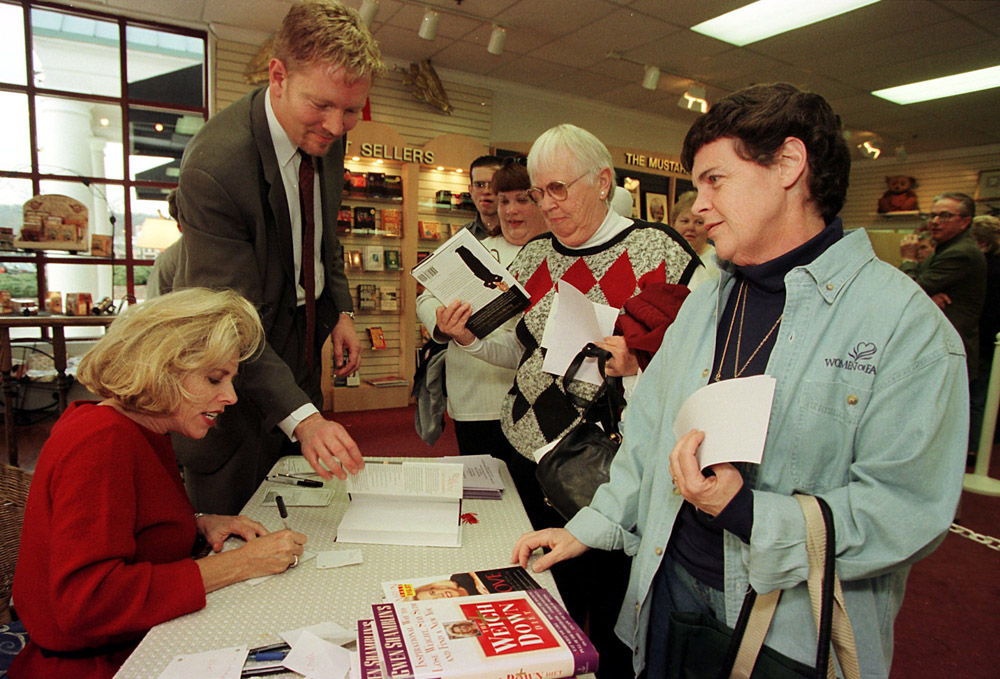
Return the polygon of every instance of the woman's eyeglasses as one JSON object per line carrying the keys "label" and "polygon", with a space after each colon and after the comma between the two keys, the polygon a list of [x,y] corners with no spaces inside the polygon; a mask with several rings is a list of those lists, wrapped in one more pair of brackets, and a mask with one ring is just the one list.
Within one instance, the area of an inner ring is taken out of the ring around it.
{"label": "woman's eyeglasses", "polygon": [[586,173],[569,182],[560,182],[562,181],[551,182],[544,187],[532,187],[526,192],[531,199],[536,205],[540,203],[546,193],[554,200],[560,202],[566,199],[568,195],[568,190],[570,186],[589,174],[590,173]]}

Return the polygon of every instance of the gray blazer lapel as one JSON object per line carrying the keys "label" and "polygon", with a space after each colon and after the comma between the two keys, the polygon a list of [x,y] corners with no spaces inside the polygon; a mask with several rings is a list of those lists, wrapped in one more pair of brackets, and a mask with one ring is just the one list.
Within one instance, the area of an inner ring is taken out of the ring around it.
{"label": "gray blazer lapel", "polygon": [[261,188],[267,192],[267,206],[271,211],[276,232],[275,237],[278,247],[280,260],[288,278],[294,283],[294,258],[289,209],[287,198],[276,157],[265,110],[265,98],[268,90],[264,87],[252,103],[251,112],[251,122],[255,140],[261,160],[266,187]]}

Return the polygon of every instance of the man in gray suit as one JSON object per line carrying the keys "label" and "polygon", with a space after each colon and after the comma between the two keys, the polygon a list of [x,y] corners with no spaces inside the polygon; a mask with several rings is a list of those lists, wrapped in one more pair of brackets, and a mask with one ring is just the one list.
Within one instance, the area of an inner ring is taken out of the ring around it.
{"label": "man in gray suit", "polygon": [[356,13],[330,0],[311,0],[293,4],[276,37],[269,66],[269,83],[213,116],[187,146],[182,162],[176,201],[184,251],[176,279],[177,287],[235,288],[258,307],[268,340],[259,357],[242,366],[236,385],[239,401],[217,417],[216,425],[203,440],[174,439],[191,501],[199,512],[237,513],[279,456],[300,451],[324,479],[357,472],[364,464],[356,444],[341,425],[323,418],[316,406],[321,405],[320,354],[325,338],[331,336],[337,375],[349,374],[359,367],[361,348],[353,323],[353,306],[335,228],[343,188],[344,136],[360,118],[373,78],[386,70],[376,43]]}
{"label": "man in gray suit", "polygon": [[920,264],[916,263],[917,240],[915,236],[903,237],[900,248],[902,262],[900,267],[932,297],[961,336],[965,347],[970,378],[976,376],[979,347],[978,329],[986,292],[986,259],[968,230],[975,215],[975,201],[967,194],[954,192],[937,195],[930,213],[928,230],[936,243],[935,253]]}

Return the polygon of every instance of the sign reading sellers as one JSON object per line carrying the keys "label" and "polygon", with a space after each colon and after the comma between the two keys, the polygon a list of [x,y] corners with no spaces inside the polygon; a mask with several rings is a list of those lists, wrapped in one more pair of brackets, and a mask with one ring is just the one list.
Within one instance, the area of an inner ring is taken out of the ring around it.
{"label": "sign reading sellers", "polygon": [[647,168],[676,173],[684,174],[684,170],[679,161],[657,156],[626,152],[624,153],[626,164],[638,167]]}
{"label": "sign reading sellers", "polygon": [[[434,160],[434,152],[416,148],[366,142],[362,142],[359,146],[358,156],[369,158],[381,158],[386,160],[432,164]],[[348,139],[347,146],[347,153],[352,153],[352,142]]]}

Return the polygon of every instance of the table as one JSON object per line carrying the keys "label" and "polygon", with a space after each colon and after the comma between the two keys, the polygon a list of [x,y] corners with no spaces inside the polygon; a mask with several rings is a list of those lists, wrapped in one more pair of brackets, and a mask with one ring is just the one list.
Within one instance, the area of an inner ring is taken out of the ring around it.
{"label": "table", "polygon": [[13,365],[10,328],[37,328],[41,331],[47,329],[51,331],[51,342],[53,346],[53,358],[57,374],[56,382],[59,401],[59,413],[63,412],[67,405],[67,397],[70,385],[65,371],[67,364],[66,342],[64,330],[67,327],[106,327],[113,322],[115,316],[66,316],[56,315],[16,316],[2,315],[0,319],[0,372],[2,376],[5,434],[9,465],[18,466],[18,455],[15,425],[14,407],[18,391],[18,381],[12,374]]}
{"label": "table", "polygon": [[[241,582],[209,594],[205,609],[153,627],[116,675],[114,679],[155,679],[174,656],[245,644],[252,647],[282,641],[277,633],[330,620],[354,631],[358,619],[371,617],[371,604],[381,602],[383,581],[439,575],[507,565],[517,536],[532,529],[505,465],[500,465],[505,488],[502,500],[463,500],[462,512],[475,512],[479,523],[463,526],[462,548],[335,543],[336,528],[349,502],[344,483],[335,478],[324,485],[336,491],[331,506],[317,508],[288,507],[290,527],[308,535],[307,549],[318,552],[334,549],[361,549],[363,564],[323,570],[316,569],[314,559],[254,586]],[[265,481],[245,506],[243,513],[263,523],[270,531],[282,528],[276,508],[261,506],[266,489],[283,486]],[[547,571],[532,576],[560,600],[552,575]],[[280,459],[271,472],[292,471],[297,456]],[[398,461],[404,458],[365,458],[367,465],[385,459]],[[290,671],[275,677],[300,677]]]}

